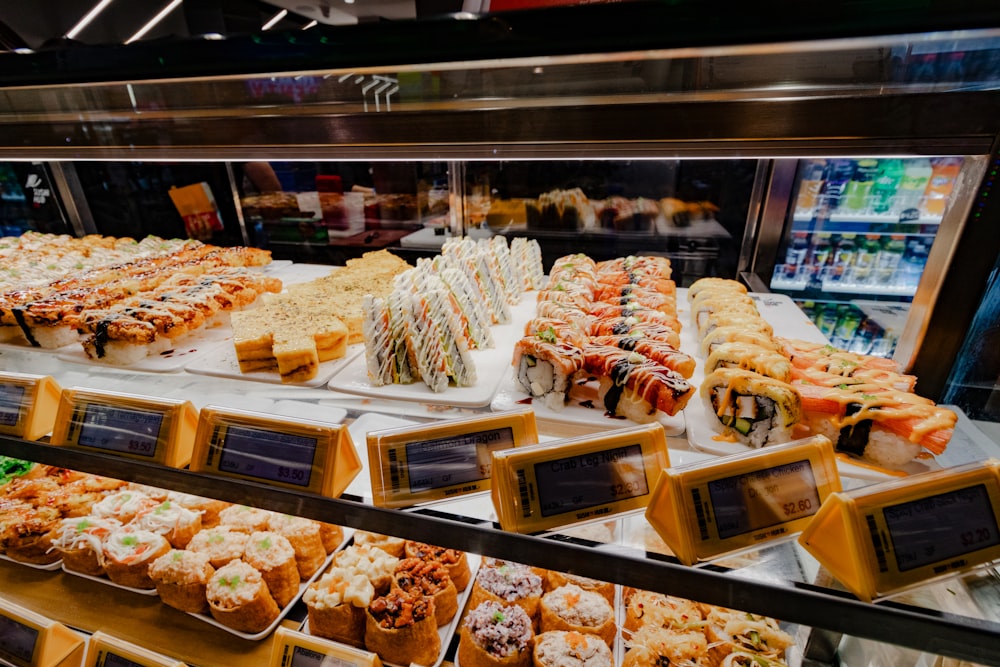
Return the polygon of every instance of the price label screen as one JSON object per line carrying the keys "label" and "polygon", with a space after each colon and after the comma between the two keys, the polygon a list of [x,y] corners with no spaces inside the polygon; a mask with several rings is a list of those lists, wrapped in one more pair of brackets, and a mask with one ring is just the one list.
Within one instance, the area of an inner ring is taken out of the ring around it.
{"label": "price label screen", "polygon": [[4,383],[0,383],[0,426],[6,426],[11,427],[17,424],[23,399],[26,391],[26,387],[22,385]]}
{"label": "price label screen", "polygon": [[102,663],[102,667],[145,667],[141,664],[133,661],[111,652],[106,652]]}
{"label": "price label screen", "polygon": [[809,516],[817,512],[821,503],[812,467],[807,459],[708,482],[708,488],[720,538],[725,539],[789,521]]}
{"label": "price label screen", "polygon": [[534,472],[537,483],[542,516],[547,517],[645,495],[649,492],[644,465],[641,445],[635,444],[602,451],[580,455],[534,464]]}
{"label": "price label screen", "polygon": [[1000,534],[986,486],[981,484],[883,508],[883,513],[892,543],[899,572],[905,571],[1000,544]]}
{"label": "price label screen", "polygon": [[7,655],[26,663],[31,663],[35,646],[39,636],[39,630],[23,625],[4,615],[0,615],[0,655]]}
{"label": "price label screen", "polygon": [[356,667],[356,663],[348,661],[300,646],[295,646],[292,655],[290,667]]}
{"label": "price label screen", "polygon": [[407,471],[410,491],[417,492],[487,479],[491,476],[491,452],[498,449],[507,449],[515,446],[513,428],[507,427],[462,435],[406,444]]}
{"label": "price label screen", "polygon": [[219,463],[219,470],[278,482],[292,484],[305,487],[309,486],[313,463],[317,447],[317,439],[309,437],[238,426],[228,426]]}
{"label": "price label screen", "polygon": [[77,441],[77,445],[149,457],[154,456],[163,418],[163,413],[129,408],[129,409],[97,404],[90,404],[86,407]]}

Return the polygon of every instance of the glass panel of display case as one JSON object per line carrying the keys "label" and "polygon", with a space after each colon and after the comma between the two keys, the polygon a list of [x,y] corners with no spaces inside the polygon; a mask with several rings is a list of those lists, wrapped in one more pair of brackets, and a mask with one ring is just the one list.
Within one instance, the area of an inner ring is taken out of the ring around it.
{"label": "glass panel of display case", "polygon": [[791,296],[836,348],[890,358],[906,321],[911,303],[964,161],[962,157],[904,158],[883,157],[810,159],[800,161],[785,231],[770,282],[771,289]]}
{"label": "glass panel of display case", "polygon": [[579,160],[547,162],[539,161],[474,162],[466,165],[466,228],[473,234],[534,237],[540,243],[546,268],[558,257],[580,251],[598,260],[634,254],[663,255],[671,260],[675,279],[682,287],[705,275],[733,276],[745,228],[757,160]]}
{"label": "glass panel of display case", "polygon": [[68,227],[57,199],[48,169],[43,163],[0,162],[0,236],[17,236],[28,231],[35,231],[47,233],[67,233]]}

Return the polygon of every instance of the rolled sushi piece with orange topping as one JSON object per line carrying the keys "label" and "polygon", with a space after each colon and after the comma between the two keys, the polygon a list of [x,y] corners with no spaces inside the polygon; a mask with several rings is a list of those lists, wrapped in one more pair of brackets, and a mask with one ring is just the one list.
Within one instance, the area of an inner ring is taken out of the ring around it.
{"label": "rolled sushi piece with orange topping", "polygon": [[206,593],[211,615],[216,621],[236,631],[255,634],[265,631],[280,615],[280,609],[271,594],[260,572],[244,561],[235,560],[217,570],[209,582]]}

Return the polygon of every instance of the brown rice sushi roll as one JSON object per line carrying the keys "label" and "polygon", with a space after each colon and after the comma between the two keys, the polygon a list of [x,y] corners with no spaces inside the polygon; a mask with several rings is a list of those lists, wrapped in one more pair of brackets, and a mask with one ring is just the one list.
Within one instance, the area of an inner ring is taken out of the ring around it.
{"label": "brown rice sushi roll", "polygon": [[321,568],[326,561],[327,555],[320,533],[320,523],[310,519],[281,514],[272,513],[268,525],[268,529],[283,536],[289,541],[295,552],[295,557],[300,576],[303,580],[307,580]]}
{"label": "brown rice sushi roll", "polygon": [[464,551],[436,546],[414,541],[407,541],[405,547],[405,557],[410,558],[419,558],[423,560],[435,560],[444,564],[448,569],[448,573],[458,592],[463,592],[472,578],[467,556]]}
{"label": "brown rice sushi roll", "polygon": [[164,501],[148,509],[140,511],[130,524],[140,529],[149,530],[163,535],[174,549],[182,549],[186,547],[194,536],[201,530],[201,515],[197,512],[191,510],[169,500]]}
{"label": "brown rice sushi roll", "polygon": [[229,502],[170,490],[167,499],[193,511],[200,512],[202,528],[212,528],[220,524],[220,512],[231,506]]}
{"label": "brown rice sushi roll", "polygon": [[613,655],[608,645],[595,635],[581,633],[570,631],[550,631],[536,636],[533,652],[533,667],[613,667]]}
{"label": "brown rice sushi roll", "polygon": [[116,519],[91,517],[77,517],[63,519],[51,544],[60,555],[65,569],[92,576],[99,576],[105,573],[103,554],[103,540],[113,531],[122,527]]}
{"label": "brown rice sushi roll", "polygon": [[320,537],[327,555],[337,550],[344,541],[344,532],[342,527],[335,524],[324,522],[319,522],[320,528]]}
{"label": "brown rice sushi roll", "polygon": [[383,661],[405,665],[412,664],[431,665],[436,663],[441,649],[441,642],[436,623],[433,598],[412,594],[399,589],[392,589],[388,594],[374,598],[368,607],[366,618],[365,643],[367,650],[377,653]]}
{"label": "brown rice sushi roll", "polygon": [[302,597],[307,607],[310,634],[336,641],[360,648],[364,648],[367,607],[371,604],[375,594],[374,588],[368,578],[364,574],[345,568],[334,567],[309,586]]}
{"label": "brown rice sushi roll", "polygon": [[126,525],[138,514],[155,506],[157,502],[140,491],[132,490],[123,490],[108,495],[102,500],[91,507],[91,514],[101,518],[113,518]]}
{"label": "brown rice sushi roll", "polygon": [[248,534],[259,531],[268,530],[268,524],[274,513],[269,511],[244,505],[232,505],[220,511],[219,516],[219,523]]}
{"label": "brown rice sushi roll", "polygon": [[150,563],[170,550],[170,545],[162,535],[148,531],[124,527],[111,533],[103,542],[103,551],[105,571],[111,581],[121,586],[146,590],[155,588],[155,584],[148,573]]}
{"label": "brown rice sushi roll", "polygon": [[217,569],[242,556],[249,534],[227,526],[222,525],[209,529],[204,529],[194,536],[188,545],[188,549],[204,553],[208,556],[213,567]]}
{"label": "brown rice sushi roll", "polygon": [[333,560],[334,566],[348,569],[364,574],[372,584],[376,595],[384,595],[391,587],[396,566],[400,559],[390,555],[380,549],[363,545],[352,545],[334,555]]}
{"label": "brown rice sushi roll", "polygon": [[469,612],[462,623],[456,661],[465,667],[531,667],[534,635],[531,619],[518,605],[506,605],[488,600]]}
{"label": "brown rice sushi roll", "polygon": [[300,577],[293,547],[284,536],[269,531],[252,533],[246,544],[243,559],[260,572],[278,606],[283,607],[290,603],[299,592]]}
{"label": "brown rice sushi roll", "polygon": [[354,534],[353,539],[354,545],[366,545],[380,549],[391,556],[398,558],[404,558],[405,544],[406,540],[392,536],[358,530]]}
{"label": "brown rice sushi roll", "polygon": [[614,619],[614,611],[611,603],[599,593],[584,590],[573,584],[566,584],[544,595],[540,603],[540,627],[542,632],[554,630],[563,630],[595,635],[601,638],[610,646],[614,639],[617,628]]}
{"label": "brown rice sushi roll", "polygon": [[408,558],[398,562],[394,576],[394,586],[412,594],[431,597],[434,601],[435,616],[439,627],[446,625],[453,619],[458,610],[457,591],[447,572],[447,567],[442,563],[432,560],[422,560],[418,558]]}
{"label": "brown rice sushi roll", "polygon": [[229,563],[215,572],[208,584],[206,594],[211,615],[216,621],[236,631],[248,633],[260,633],[269,627],[280,615],[280,609],[270,593],[260,572],[247,563],[237,560]]}
{"label": "brown rice sushi roll", "polygon": [[215,572],[206,554],[187,550],[173,549],[152,562],[149,567],[149,575],[155,584],[158,595],[164,604],[185,612],[194,613],[207,613],[209,609],[207,598],[207,586]]}
{"label": "brown rice sushi roll", "polygon": [[510,562],[496,561],[493,566],[480,568],[470,594],[469,605],[473,609],[486,600],[491,600],[507,604],[515,604],[523,609],[532,620],[537,623],[540,600],[543,593],[543,579],[528,566]]}
{"label": "brown rice sushi roll", "polygon": [[602,595],[610,604],[614,605],[615,597],[615,586],[611,583],[572,574],[552,570],[547,572],[546,583],[546,590],[551,591],[567,584],[574,584],[586,591],[596,592]]}

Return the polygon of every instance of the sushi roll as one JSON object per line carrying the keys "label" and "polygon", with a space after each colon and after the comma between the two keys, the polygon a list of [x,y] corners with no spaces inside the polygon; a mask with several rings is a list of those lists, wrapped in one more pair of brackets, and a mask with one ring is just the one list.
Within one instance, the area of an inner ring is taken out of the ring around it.
{"label": "sushi roll", "polygon": [[555,570],[551,570],[546,573],[546,587],[547,591],[551,591],[568,584],[573,584],[586,591],[595,592],[601,595],[613,605],[615,602],[615,585],[611,583],[568,573],[560,572]]}
{"label": "sushi roll", "polygon": [[136,516],[149,510],[156,506],[156,501],[140,491],[130,490],[125,490],[110,494],[91,507],[91,512],[93,516],[101,518],[112,518],[123,524],[130,522]]}
{"label": "sushi roll", "polygon": [[471,346],[477,349],[484,349],[493,348],[495,344],[490,327],[491,319],[483,300],[479,298],[468,278],[458,267],[448,266],[438,271],[439,278],[452,294],[455,303],[462,315],[462,323]]}
{"label": "sushi roll", "polygon": [[532,662],[531,653],[534,636],[531,620],[521,608],[515,605],[505,605],[495,601],[485,601],[467,614],[460,631],[457,662],[468,667],[531,667]]}
{"label": "sushi roll", "polygon": [[520,389],[534,398],[541,399],[549,409],[561,410],[568,399],[575,375],[583,366],[583,351],[578,347],[562,342],[550,342],[542,336],[524,336],[515,343],[513,359],[516,380]]}
{"label": "sushi roll", "polygon": [[638,303],[631,302],[624,305],[602,302],[595,302],[587,311],[599,320],[607,318],[634,318],[636,321],[658,323],[679,332],[681,331],[681,323],[675,315],[668,315],[658,310],[646,307]]}
{"label": "sushi roll", "polygon": [[383,661],[404,665],[414,663],[424,665],[436,664],[441,648],[441,640],[437,628],[433,599],[420,595],[412,595],[400,589],[394,589],[385,595],[374,598],[366,610],[365,645],[367,650],[377,653]]}
{"label": "sushi roll", "polygon": [[150,563],[170,551],[170,545],[162,535],[149,531],[130,528],[126,526],[110,533],[103,543],[103,555],[105,571],[111,581],[121,586],[138,589],[154,589],[155,585],[148,572]]}
{"label": "sushi roll", "polygon": [[188,550],[204,553],[209,559],[213,567],[219,568],[233,560],[241,558],[250,533],[234,529],[229,526],[220,525],[210,529],[204,529],[194,536],[188,545]]}
{"label": "sushi roll", "polygon": [[718,368],[739,368],[757,373],[787,383],[791,380],[792,367],[790,362],[784,355],[751,343],[737,342],[718,344],[705,362],[705,374],[710,373]]}
{"label": "sushi roll", "polygon": [[286,537],[273,532],[254,532],[247,541],[242,559],[259,571],[272,596],[279,607],[286,607],[299,593],[300,577],[293,547]]}
{"label": "sushi roll", "polygon": [[297,567],[302,580],[307,580],[321,568],[326,561],[327,553],[320,532],[320,522],[310,519],[283,514],[272,513],[266,529],[286,538],[293,549]]}
{"label": "sushi roll", "polygon": [[584,369],[589,373],[598,377],[600,381],[599,396],[609,414],[628,418],[639,423],[646,423],[656,420],[659,412],[672,416],[682,410],[694,393],[694,387],[681,375],[637,353],[609,346],[590,344],[584,351]]}
{"label": "sushi roll", "polygon": [[424,543],[408,540],[405,545],[404,552],[406,557],[439,562],[446,566],[450,577],[458,592],[464,591],[471,579],[471,570],[469,566],[467,555],[464,551],[431,545]]}
{"label": "sushi roll", "polygon": [[220,512],[230,506],[229,502],[204,497],[175,491],[170,491],[167,496],[168,500],[200,514],[202,528],[211,528],[218,525]]}
{"label": "sushi roll", "polygon": [[773,337],[773,327],[761,317],[759,313],[746,310],[738,310],[730,312],[726,311],[711,313],[698,328],[698,336],[703,340],[717,328],[736,325],[755,330],[769,337]]}
{"label": "sushi roll", "polygon": [[632,335],[616,336],[604,336],[592,337],[590,341],[592,344],[613,346],[628,351],[634,351],[680,374],[686,379],[690,379],[694,372],[696,365],[694,358],[687,354],[666,343],[641,335],[639,331]]}
{"label": "sushi roll", "polygon": [[536,306],[536,314],[541,317],[559,320],[570,324],[579,329],[584,331],[588,330],[597,318],[590,314],[585,310],[577,307],[571,304],[554,301],[539,301]]}
{"label": "sushi roll", "polygon": [[310,634],[329,639],[363,649],[366,621],[366,609],[374,598],[375,592],[371,582],[364,574],[347,568],[333,567],[310,585],[302,596],[307,608]]}
{"label": "sushi roll", "polygon": [[522,292],[522,278],[518,269],[512,259],[509,246],[505,237],[500,235],[494,235],[488,240],[481,240],[480,244],[491,254],[495,261],[495,267],[508,302],[512,305],[516,305],[520,301]]}
{"label": "sushi roll", "polygon": [[720,368],[707,375],[701,387],[701,394],[709,414],[716,417],[709,420],[716,430],[733,435],[741,442],[756,448],[791,441],[792,429],[801,420],[802,408],[799,393],[789,384],[749,371],[733,368]]}
{"label": "sushi roll", "polygon": [[215,571],[206,554],[187,550],[179,550],[173,549],[153,561],[149,567],[149,575],[155,584],[158,595],[164,604],[189,613],[207,613],[209,609],[207,597],[207,586]]}
{"label": "sushi roll", "polygon": [[701,355],[706,358],[711,355],[715,348],[723,343],[732,342],[750,343],[779,353],[782,348],[773,337],[757,329],[736,324],[737,325],[719,326],[702,338],[700,345]]}
{"label": "sushi roll", "polygon": [[586,310],[595,299],[594,289],[591,285],[570,281],[557,281],[538,291],[536,298],[538,302],[545,301],[555,301],[568,304]]}
{"label": "sushi roll", "polygon": [[219,513],[220,525],[231,529],[249,534],[258,531],[267,530],[269,522],[275,514],[271,511],[244,505],[231,505]]}
{"label": "sushi roll", "polygon": [[620,336],[645,337],[665,343],[676,349],[680,349],[680,336],[678,331],[661,323],[647,322],[640,322],[637,318],[623,317],[613,317],[594,321],[589,329],[589,333],[592,337],[605,336]]}
{"label": "sushi roll", "polygon": [[354,533],[353,542],[355,546],[362,546],[379,549],[389,555],[398,558],[404,558],[406,540],[394,536],[375,533],[367,531],[359,530]]}
{"label": "sushi roll", "polygon": [[522,608],[532,621],[536,621],[543,592],[543,579],[528,566],[504,561],[492,561],[479,569],[469,597],[468,607],[474,608],[487,601],[492,601],[504,604],[514,604]]}
{"label": "sushi roll", "polygon": [[691,303],[703,290],[713,290],[717,292],[723,292],[747,294],[747,287],[738,281],[728,279],[713,277],[706,277],[695,281],[688,289],[688,299]]}
{"label": "sushi roll", "polygon": [[[378,548],[362,543],[357,543],[350,546],[334,555],[333,560],[334,567],[344,568],[364,574],[372,584],[376,595],[385,594],[391,587],[396,566],[401,559]],[[403,554],[403,545],[400,544],[399,554]]]}
{"label": "sushi roll", "polygon": [[676,299],[674,295],[670,295],[640,287],[631,285],[624,286],[608,286],[600,290],[595,300],[605,303],[624,305],[634,304],[659,311],[665,314],[676,318],[677,312]]}
{"label": "sushi roll", "polygon": [[516,237],[511,239],[510,246],[511,257],[521,276],[523,290],[538,290],[544,285],[545,279],[540,246],[534,239],[529,240],[523,237]]}
{"label": "sushi roll", "polygon": [[260,572],[242,560],[235,560],[218,569],[211,578],[205,591],[211,615],[215,620],[229,628],[240,632],[256,634],[262,632],[279,618],[280,609],[268,589]]}
{"label": "sushi roll", "polygon": [[384,299],[366,294],[362,302],[364,349],[369,381],[375,386],[383,386],[389,384],[405,384],[412,380],[405,355],[401,360],[396,355],[396,348],[392,339],[389,326],[390,314],[388,305]]}
{"label": "sushi roll", "polygon": [[163,535],[174,549],[184,549],[202,526],[200,513],[188,509],[169,500],[165,500],[161,503],[139,513],[130,524],[140,529],[147,530]]}
{"label": "sushi roll", "polygon": [[52,539],[52,545],[61,557],[65,569],[93,576],[104,575],[103,540],[122,525],[116,519],[104,519],[93,517],[78,517],[76,518],[63,519],[56,534]]}
{"label": "sushi roll", "polygon": [[566,321],[547,317],[537,317],[530,320],[524,326],[524,336],[536,336],[548,342],[562,342],[581,348],[587,344],[589,336],[587,332]]}

